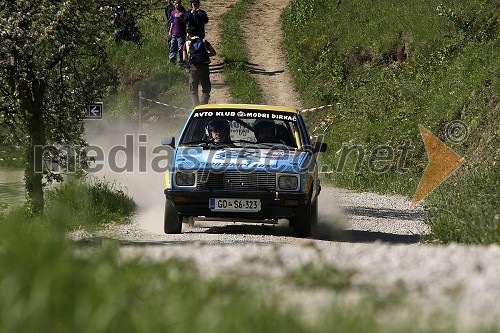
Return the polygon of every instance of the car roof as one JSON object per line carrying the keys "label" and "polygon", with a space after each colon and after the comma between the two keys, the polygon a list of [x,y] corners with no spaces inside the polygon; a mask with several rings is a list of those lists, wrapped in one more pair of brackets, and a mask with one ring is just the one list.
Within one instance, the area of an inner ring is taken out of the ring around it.
{"label": "car roof", "polygon": [[199,105],[194,108],[194,110],[204,110],[223,109],[228,110],[226,109],[243,110],[241,109],[250,110],[272,111],[275,112],[290,112],[298,114],[299,112],[298,110],[293,108],[282,106],[261,105],[253,104],[202,104],[204,105]]}

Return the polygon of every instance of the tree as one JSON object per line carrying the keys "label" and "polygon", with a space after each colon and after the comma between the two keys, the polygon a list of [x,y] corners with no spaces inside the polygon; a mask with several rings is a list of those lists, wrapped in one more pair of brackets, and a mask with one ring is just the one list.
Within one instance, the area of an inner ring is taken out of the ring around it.
{"label": "tree", "polygon": [[43,164],[43,150],[36,147],[44,147],[48,144],[64,144],[77,148],[85,145],[82,135],[84,130],[83,123],[86,105],[99,99],[107,84],[106,75],[106,49],[110,44],[113,29],[112,22],[115,8],[120,5],[139,17],[152,2],[144,0],[103,1],[93,0],[41,0],[37,1],[15,0],[5,0],[0,5],[0,123],[2,127],[8,127],[10,136],[17,139],[25,148],[25,182],[28,208],[32,214],[40,214],[44,208],[43,189],[44,180],[49,181],[58,178],[49,170],[37,171]]}

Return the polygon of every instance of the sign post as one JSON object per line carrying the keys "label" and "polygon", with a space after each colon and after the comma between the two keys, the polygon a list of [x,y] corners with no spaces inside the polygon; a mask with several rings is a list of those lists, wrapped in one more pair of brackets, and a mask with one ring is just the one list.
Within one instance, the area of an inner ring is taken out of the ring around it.
{"label": "sign post", "polygon": [[142,93],[143,92],[139,91],[139,111],[138,115],[139,121],[139,130],[141,131],[143,128],[143,107],[142,102],[143,96],[142,98]]}

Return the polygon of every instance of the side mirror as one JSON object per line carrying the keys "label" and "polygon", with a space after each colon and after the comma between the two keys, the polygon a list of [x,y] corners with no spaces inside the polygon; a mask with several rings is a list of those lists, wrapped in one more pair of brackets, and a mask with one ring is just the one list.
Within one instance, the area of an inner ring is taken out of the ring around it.
{"label": "side mirror", "polygon": [[320,152],[325,152],[327,149],[327,144],[324,142],[313,142],[313,150],[315,153]]}
{"label": "side mirror", "polygon": [[171,136],[166,136],[168,137],[163,137],[161,140],[161,144],[163,145],[172,146],[170,147],[175,148],[175,137]]}

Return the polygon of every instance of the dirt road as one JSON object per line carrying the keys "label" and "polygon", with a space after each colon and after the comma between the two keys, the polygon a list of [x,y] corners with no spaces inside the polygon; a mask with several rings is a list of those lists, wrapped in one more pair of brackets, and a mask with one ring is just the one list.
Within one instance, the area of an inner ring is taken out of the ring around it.
{"label": "dirt road", "polygon": [[[243,46],[247,49],[249,60],[249,68],[253,77],[259,84],[265,104],[289,106],[298,108],[302,107],[299,97],[294,88],[281,45],[283,39],[280,27],[280,14],[289,2],[280,0],[270,3],[262,3],[257,6],[253,6],[246,19],[241,24],[246,44]],[[219,52],[220,50],[220,30],[218,25],[221,16],[229,9],[230,5],[236,2],[235,0],[224,1],[216,0],[204,3],[204,7],[209,15],[210,20],[207,26],[207,38]],[[216,56],[212,59],[211,68],[211,78],[212,84],[211,103],[228,103],[233,102],[230,96],[229,91],[222,72],[223,60],[220,56]]]}
{"label": "dirt road", "polygon": [[229,103],[233,102],[230,96],[228,86],[226,85],[222,71],[223,67],[223,59],[220,55],[221,48],[220,43],[220,30],[219,26],[220,18],[229,8],[233,4],[237,2],[236,0],[230,0],[226,1],[220,0],[214,0],[212,1],[207,1],[203,3],[202,7],[207,13],[209,17],[209,22],[206,27],[206,38],[212,45],[218,53],[216,56],[211,59],[211,77],[212,89],[210,103]]}
{"label": "dirt road", "polygon": [[[409,209],[408,198],[325,188],[320,196],[320,222],[310,239],[293,238],[285,222],[275,225],[220,223],[197,221],[192,228],[184,224],[182,235],[166,235],[162,233],[164,196],[162,175],[151,173],[115,175],[139,204],[140,210],[133,224],[123,227],[115,227],[96,235],[78,234],[74,237],[111,237],[122,241],[124,253],[143,254],[160,261],[173,256],[193,259],[203,276],[229,276],[239,279],[264,281],[267,289],[281,292],[285,304],[302,306],[306,318],[313,318],[340,296],[334,292],[322,289],[296,290],[284,290],[283,277],[292,270],[312,264],[330,265],[355,271],[351,291],[355,294],[369,286],[376,293],[385,295],[405,290],[396,312],[405,312],[406,316],[422,322],[435,320],[436,311],[445,315],[445,322],[466,331],[479,325],[500,321],[500,246],[433,245],[421,243],[421,236],[429,232],[424,220],[426,214],[421,208]],[[294,91],[279,45],[280,38],[279,15],[289,0],[278,0],[253,7],[243,25],[254,74],[262,89],[265,103],[301,106],[297,95]],[[233,1],[213,0],[203,4],[211,19],[206,37],[219,49],[218,19]],[[211,102],[226,103],[231,101],[222,73],[217,71],[211,74],[214,86]],[[223,63],[219,57],[212,64]]]}

